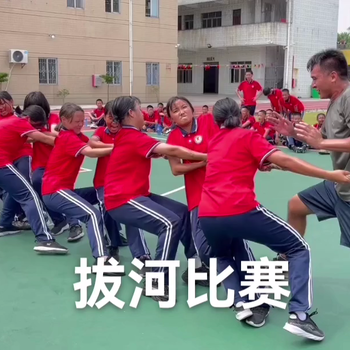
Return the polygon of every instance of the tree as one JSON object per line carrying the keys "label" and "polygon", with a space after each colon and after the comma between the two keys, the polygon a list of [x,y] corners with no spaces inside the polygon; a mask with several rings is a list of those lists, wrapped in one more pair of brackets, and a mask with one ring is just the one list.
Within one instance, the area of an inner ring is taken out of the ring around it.
{"label": "tree", "polygon": [[62,98],[63,103],[64,105],[65,101],[66,97],[70,94],[69,90],[65,89],[62,90],[61,89],[58,93],[58,96]]}
{"label": "tree", "polygon": [[4,83],[8,81],[8,79],[9,75],[6,73],[0,73],[0,90],[2,90],[2,83]]}
{"label": "tree", "polygon": [[110,84],[111,86],[114,82],[114,77],[107,74],[106,75],[102,75],[100,76],[103,80],[104,83],[107,84],[107,101],[111,100],[110,99]]}
{"label": "tree", "polygon": [[343,33],[338,33],[337,44],[339,49],[350,49],[350,32],[341,32]]}

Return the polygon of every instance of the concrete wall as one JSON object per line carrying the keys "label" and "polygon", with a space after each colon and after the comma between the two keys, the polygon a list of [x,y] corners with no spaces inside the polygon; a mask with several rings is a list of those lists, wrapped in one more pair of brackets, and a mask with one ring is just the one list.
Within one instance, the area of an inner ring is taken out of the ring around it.
{"label": "concrete wall", "polygon": [[[230,62],[251,61],[254,74],[254,79],[260,82],[263,87],[265,84],[265,73],[267,69],[274,70],[280,67],[277,71],[283,71],[279,75],[276,80],[283,80],[283,72],[284,50],[280,47],[238,47],[225,50],[217,50],[209,49],[196,52],[185,52],[179,51],[179,64],[193,64],[193,73],[192,84],[178,84],[178,91],[182,94],[199,94],[203,93],[203,86],[204,68],[199,66],[206,62],[209,56],[216,62],[220,63],[219,74],[219,94],[229,95],[234,94],[239,84],[230,83]],[[272,87],[271,79],[267,82],[270,87]],[[259,69],[258,65],[261,65]]]}
{"label": "concrete wall", "polygon": [[[92,88],[92,74],[106,74],[106,61],[122,61],[122,85],[110,87],[111,97],[129,94],[129,16],[127,0],[121,0],[120,13],[105,13],[105,0],[85,1],[85,10],[67,8],[67,0],[34,0],[30,1],[2,0],[0,4],[1,19],[0,24],[1,43],[0,48],[0,72],[10,72],[10,67],[8,50],[13,49],[29,50],[29,64],[24,67],[14,66],[8,90],[19,104],[23,103],[24,96],[30,91],[39,90],[46,94],[52,104],[57,104],[63,101],[57,96],[58,90],[67,89],[71,92],[67,100],[82,104],[92,104],[98,98],[107,99],[107,86]],[[178,6],[175,0],[160,0],[159,18],[145,17],[145,0],[134,0],[134,26],[134,94],[146,102],[164,101],[177,92],[177,16]],[[58,58],[58,85],[39,85],[38,58]],[[158,99],[158,90],[146,85],[146,62],[155,62],[160,64],[160,82]],[[50,38],[51,33],[55,35],[55,39]]]}
{"label": "concrete wall", "polygon": [[[305,1],[297,0],[293,0],[292,34],[291,45],[290,65],[294,67],[294,77],[297,81],[297,87],[292,90],[295,95],[307,98],[311,96],[311,80],[310,75],[307,71],[306,67],[308,61],[311,56],[319,51],[324,49],[337,47],[337,34],[338,20],[339,0],[309,0]],[[288,79],[290,85],[292,78],[292,73],[291,69]]]}

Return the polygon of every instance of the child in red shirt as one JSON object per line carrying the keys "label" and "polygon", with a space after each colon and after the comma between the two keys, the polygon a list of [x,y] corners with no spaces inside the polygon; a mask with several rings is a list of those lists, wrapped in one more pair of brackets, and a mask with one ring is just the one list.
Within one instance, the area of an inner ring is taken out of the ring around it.
{"label": "child in red shirt", "polygon": [[[120,223],[115,221],[105,209],[104,198],[104,187],[106,172],[110,156],[107,156],[98,158],[94,179],[94,184],[99,202],[101,212],[103,212],[104,223],[107,230],[109,240],[108,245],[109,251],[109,255],[119,261],[119,247],[128,245],[126,240],[120,233],[122,229]],[[114,144],[115,138],[117,133],[120,129],[120,125],[114,121],[114,118],[111,112],[113,101],[109,101],[105,106],[106,112],[105,117],[106,127],[102,127],[98,128],[90,140],[89,145],[93,148],[99,148]],[[151,259],[149,250],[145,240],[143,231],[133,227],[126,226],[126,235],[131,238],[132,245],[129,247],[133,257],[143,261]]]}
{"label": "child in red shirt", "polygon": [[[172,171],[175,176],[183,175],[185,182],[185,188],[188,206],[190,214],[193,241],[199,258],[196,271],[206,273],[208,280],[196,281],[198,285],[209,287],[209,261],[212,256],[210,248],[199,224],[198,217],[198,208],[205,176],[207,163],[204,161],[200,162],[196,161],[181,161],[181,159],[173,157],[169,157],[169,161]],[[167,143],[173,145],[184,147],[194,151],[206,153],[210,139],[220,130],[211,114],[202,115],[198,119],[194,117],[194,108],[188,99],[176,96],[170,99],[167,104],[167,112],[171,119],[175,123],[175,127],[170,134]],[[181,278],[188,284],[187,270]]]}
{"label": "child in red shirt", "polygon": [[89,113],[89,118],[90,116],[91,123],[90,127],[92,128],[96,128],[100,126],[104,126],[104,122],[105,108],[103,105],[103,103],[102,99],[98,99],[97,98],[96,103],[97,108],[91,113]]}
{"label": "child in red shirt", "polygon": [[[14,200],[20,204],[33,231],[36,237],[37,242],[34,248],[36,252],[48,254],[66,254],[68,250],[56,242],[50,233],[46,223],[41,202],[37,194],[27,179],[19,171],[14,165],[14,161],[18,153],[17,150],[21,149],[29,136],[32,140],[54,145],[54,137],[46,135],[38,131],[29,124],[27,118],[20,118],[16,116],[11,116],[0,119],[0,131],[1,135],[0,142],[0,188],[7,192]],[[45,113],[41,107],[37,106],[32,106],[23,111],[23,116],[27,117],[30,115],[41,114]],[[2,223],[1,232],[14,231],[11,225],[12,222],[11,217],[8,222]],[[3,111],[5,101],[0,98],[0,115]]]}
{"label": "child in red shirt", "polygon": [[[302,236],[286,222],[261,205],[256,199],[254,179],[258,170],[267,163],[274,164],[283,169],[303,175],[320,178],[339,183],[350,183],[349,172],[343,171],[328,171],[320,169],[297,158],[292,157],[280,151],[269,143],[255,131],[240,129],[241,121],[239,107],[234,100],[227,98],[217,102],[214,107],[213,112],[215,120],[221,129],[213,138],[208,149],[208,163],[199,210],[200,223],[204,233],[216,257],[226,261],[226,266],[233,266],[234,272],[223,281],[225,289],[242,290],[239,273],[240,268],[232,257],[236,257],[244,252],[245,240],[252,241],[266,246],[274,251],[288,256],[291,297],[289,305],[290,317],[284,328],[291,333],[311,339],[320,341],[324,339],[324,334],[311,319],[307,312],[312,307],[311,255],[309,246]],[[252,308],[251,312],[264,323],[269,311],[269,305],[264,304],[256,308]],[[248,301],[247,297],[241,297],[239,301],[240,307],[249,310],[248,305],[243,305]]]}
{"label": "child in red shirt", "polygon": [[258,112],[258,121],[253,124],[252,129],[253,130],[257,132],[268,141],[273,144],[275,143],[275,132],[272,128],[270,124],[266,121],[266,111],[262,110]]}
{"label": "child in red shirt", "polygon": [[55,141],[55,146],[50,155],[44,174],[42,186],[42,192],[43,200],[47,208],[53,211],[60,212],[68,218],[74,218],[87,224],[87,231],[94,259],[103,258],[106,266],[110,265],[109,260],[104,233],[104,228],[102,216],[99,210],[94,207],[98,202],[96,192],[93,187],[75,189],[75,183],[85,156],[95,158],[107,156],[111,153],[113,146],[109,145],[99,149],[92,149],[88,144],[89,138],[81,133],[85,118],[83,109],[75,104],[67,103],[62,106],[60,111],[61,129]]}
{"label": "child in red shirt", "polygon": [[[25,220],[25,216],[20,204],[5,192],[3,195],[3,208],[1,214],[0,226],[4,226],[8,227],[7,233],[0,231],[3,235],[8,234],[17,233],[23,230],[31,230],[30,225]],[[17,154],[14,160],[14,165],[18,171],[22,174],[29,183],[31,183],[31,168],[30,166],[32,158],[32,148],[31,143],[25,142]],[[6,91],[0,91],[0,98],[3,102],[0,115],[0,119],[9,117],[15,115],[13,108],[13,97]],[[18,112],[21,112],[20,108]]]}
{"label": "child in red shirt", "polygon": [[[158,241],[155,260],[175,260],[178,246],[180,240],[185,246],[186,257],[195,256],[195,250],[192,243],[190,222],[187,207],[183,204],[168,198],[151,193],[150,188],[151,157],[157,156],[177,157],[183,159],[206,161],[206,154],[194,152],[184,148],[168,145],[160,142],[142,132],[144,122],[140,100],[135,97],[118,97],[113,103],[112,112],[116,122],[121,125],[121,129],[117,134],[115,140],[115,147],[111,155],[108,165],[105,180],[105,207],[115,221],[147,231],[158,236]],[[164,296],[152,296],[156,301],[169,300],[169,279],[167,267],[154,268],[154,272],[164,272]],[[128,236],[128,243],[133,244]]]}
{"label": "child in red shirt", "polygon": [[283,95],[282,90],[278,89],[264,88],[263,93],[266,97],[267,96],[270,102],[272,110],[277,112],[278,113],[282,113],[283,109]]}
{"label": "child in red shirt", "polygon": [[[39,91],[35,91],[28,94],[25,98],[23,107],[25,109],[33,105],[41,106],[45,112],[46,118],[42,119],[34,119],[34,116],[30,116],[29,121],[33,127],[43,132],[50,133],[57,136],[58,132],[54,130],[60,125],[60,120],[58,115],[51,112],[50,104],[43,93]],[[33,158],[31,163],[32,177],[32,184],[41,199],[42,199],[41,189],[44,172],[53,147],[49,145],[39,142],[33,142]],[[68,242],[73,242],[80,239],[84,233],[78,220],[65,218],[61,213],[48,210],[47,211],[54,225],[50,232],[55,236],[62,234],[64,231],[69,230]]]}
{"label": "child in red shirt", "polygon": [[322,127],[326,117],[327,116],[323,113],[319,113],[317,116],[317,123],[313,125],[316,129],[320,130]]}
{"label": "child in red shirt", "polygon": [[209,109],[208,105],[203,105],[202,108],[202,112],[200,116],[197,118],[209,116],[211,118],[213,118],[212,113],[209,113]]}
{"label": "child in red shirt", "polygon": [[250,129],[256,122],[256,121],[255,117],[250,114],[250,110],[246,107],[242,107],[241,109],[242,119],[242,128],[246,128]]}

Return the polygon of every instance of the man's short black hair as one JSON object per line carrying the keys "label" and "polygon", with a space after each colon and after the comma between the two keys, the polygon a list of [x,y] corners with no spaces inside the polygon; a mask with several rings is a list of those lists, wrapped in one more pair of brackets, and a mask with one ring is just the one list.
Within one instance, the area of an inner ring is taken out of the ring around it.
{"label": "man's short black hair", "polygon": [[263,89],[263,93],[265,96],[269,96],[271,93],[271,88],[267,88],[269,87]]}
{"label": "man's short black hair", "polygon": [[333,49],[327,49],[329,50],[324,50],[317,53],[310,58],[307,64],[307,70],[312,71],[316,65],[319,65],[323,71],[327,71],[329,73],[336,72],[340,78],[340,79],[344,80],[348,80],[348,66],[347,61],[344,55],[341,51]]}

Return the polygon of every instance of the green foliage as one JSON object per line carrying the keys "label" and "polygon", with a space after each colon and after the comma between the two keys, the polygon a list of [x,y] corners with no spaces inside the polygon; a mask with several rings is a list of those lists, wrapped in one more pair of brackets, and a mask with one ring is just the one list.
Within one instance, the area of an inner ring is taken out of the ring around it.
{"label": "green foliage", "polygon": [[114,80],[114,77],[109,75],[101,75],[101,77],[104,81],[104,83],[109,84],[107,85],[113,84]]}
{"label": "green foliage", "polygon": [[350,32],[345,32],[341,33],[338,33],[338,39],[337,37],[338,47],[340,49],[350,49]]}
{"label": "green foliage", "polygon": [[58,96],[62,98],[64,104],[64,102],[66,97],[70,94],[69,90],[65,89],[63,89],[58,92]]}
{"label": "green foliage", "polygon": [[8,81],[9,75],[6,73],[0,73],[0,84]]}

